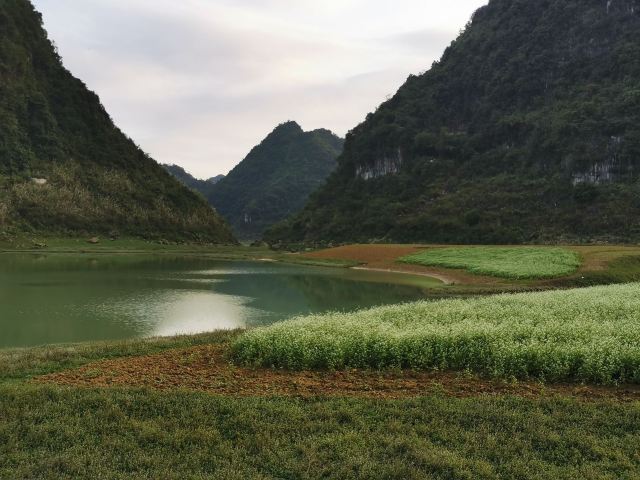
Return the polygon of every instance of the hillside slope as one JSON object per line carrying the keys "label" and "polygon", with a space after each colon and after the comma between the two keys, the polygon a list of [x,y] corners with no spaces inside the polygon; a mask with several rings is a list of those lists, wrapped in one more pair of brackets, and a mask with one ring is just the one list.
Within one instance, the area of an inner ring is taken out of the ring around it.
{"label": "hillside slope", "polygon": [[163,164],[162,167],[185,186],[200,193],[206,198],[210,194],[212,187],[224,178],[224,175],[220,175],[204,180],[196,178],[181,167],[177,165],[169,165]]}
{"label": "hillside slope", "polygon": [[252,150],[247,157],[222,180],[214,186],[209,197],[210,202],[231,225],[236,235],[243,239],[259,239],[265,229],[302,209],[311,193],[321,186],[336,166],[336,159],[342,151],[344,141],[327,130],[317,130],[305,133],[296,122],[288,122],[278,126],[263,142]]}
{"label": "hillside slope", "polygon": [[327,185],[314,195],[302,213],[266,233],[269,242],[384,241],[414,242],[503,243],[575,241],[640,241],[640,3],[634,0],[493,0],[478,11],[460,36],[426,74],[410,77],[400,90],[347,136],[345,151]]}
{"label": "hillside slope", "polygon": [[28,0],[3,0],[0,4],[0,232],[22,231],[57,234],[119,234],[155,238],[198,240],[212,242],[234,242],[233,237],[222,219],[197,195],[180,184],[142,151],[115,126],[96,95],[64,68],[55,48],[48,39],[40,16]]}

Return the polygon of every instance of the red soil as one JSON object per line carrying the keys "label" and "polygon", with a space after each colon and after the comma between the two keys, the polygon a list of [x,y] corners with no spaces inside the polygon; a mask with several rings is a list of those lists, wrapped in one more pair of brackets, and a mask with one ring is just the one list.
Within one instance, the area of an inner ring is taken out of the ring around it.
{"label": "red soil", "polygon": [[495,396],[508,395],[523,397],[554,396],[572,397],[587,400],[611,399],[622,401],[640,401],[640,386],[610,387],[597,387],[574,385],[544,385],[528,382],[511,383],[495,380],[488,380],[469,375],[444,372],[424,372],[402,371],[377,372],[356,370],[331,372],[321,371],[292,372],[279,370],[243,368],[233,365],[227,358],[228,346],[209,345],[186,349],[172,350],[158,354],[96,362],[77,369],[39,377],[34,381],[77,387],[142,387],[162,390],[183,389],[207,392],[214,395],[237,396],[352,397],[394,399],[439,394],[455,397]]}
{"label": "red soil", "polygon": [[437,248],[441,246],[433,245],[428,247],[416,245],[368,245],[348,245],[310,253],[303,255],[307,258],[329,260],[347,260],[361,263],[368,269],[408,273],[431,276],[439,279],[448,284],[483,285],[494,285],[506,282],[496,278],[476,275],[472,275],[462,270],[456,270],[401,263],[398,259],[427,248]]}

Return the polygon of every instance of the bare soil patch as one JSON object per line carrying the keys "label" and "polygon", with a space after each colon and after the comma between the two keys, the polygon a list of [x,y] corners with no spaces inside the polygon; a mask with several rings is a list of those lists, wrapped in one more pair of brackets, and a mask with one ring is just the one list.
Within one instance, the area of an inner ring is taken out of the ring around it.
{"label": "bare soil patch", "polygon": [[504,280],[486,276],[473,275],[461,270],[456,270],[402,263],[398,262],[399,258],[415,253],[425,248],[437,248],[442,246],[434,245],[427,246],[415,245],[377,245],[364,244],[360,245],[348,245],[305,254],[306,258],[329,260],[346,260],[358,262],[362,264],[361,268],[381,271],[407,273],[434,277],[448,284],[483,285],[491,285],[506,284]]}
{"label": "bare soil patch", "polygon": [[580,270],[582,272],[606,270],[608,264],[612,261],[622,257],[640,255],[640,247],[628,246],[575,246],[570,248],[580,254],[583,260],[583,264]]}
{"label": "bare soil patch", "polygon": [[421,266],[398,262],[399,258],[415,253],[426,248],[442,248],[453,247],[457,245],[382,245],[354,244],[303,254],[306,258],[330,260],[346,260],[360,263],[360,268],[374,270],[432,276],[448,284],[461,286],[470,291],[489,293],[499,291],[516,291],[524,288],[545,289],[560,285],[568,279],[581,276],[591,272],[606,271],[610,263],[623,257],[640,256],[640,247],[636,246],[601,245],[578,246],[564,245],[564,247],[578,252],[581,256],[583,262],[578,271],[572,276],[560,279],[542,280],[513,281],[486,276],[471,274],[463,270]]}
{"label": "bare soil patch", "polygon": [[596,387],[577,385],[546,385],[523,382],[512,383],[485,379],[465,374],[442,372],[388,371],[384,372],[355,370],[330,372],[324,371],[311,371],[295,372],[279,370],[243,368],[232,364],[227,357],[228,345],[207,345],[184,349],[172,350],[152,355],[95,362],[76,369],[39,377],[33,381],[76,387],[141,387],[161,390],[182,389],[201,391],[216,395],[255,397],[283,396],[288,397],[343,397],[397,399],[438,394],[455,397],[497,396],[504,395],[524,397],[561,396],[589,400],[611,399],[621,401],[640,401],[640,386]]}

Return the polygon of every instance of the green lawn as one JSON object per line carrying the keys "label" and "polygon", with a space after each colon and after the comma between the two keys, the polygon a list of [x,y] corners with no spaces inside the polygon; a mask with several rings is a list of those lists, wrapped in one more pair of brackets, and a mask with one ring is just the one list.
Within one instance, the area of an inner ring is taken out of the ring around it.
{"label": "green lawn", "polygon": [[572,274],[578,269],[581,263],[578,253],[563,248],[539,247],[460,247],[458,248],[432,248],[400,259],[401,262],[430,266],[463,269],[475,274],[486,275],[511,279],[539,279],[560,277]]}
{"label": "green lawn", "polygon": [[470,370],[497,377],[538,378],[550,381],[572,380],[600,383],[629,382],[640,383],[640,283],[569,290],[491,296],[479,298],[444,300],[383,307],[354,313],[336,313],[304,317],[247,332],[234,343],[234,354],[237,360],[244,363],[297,369],[362,367]]}

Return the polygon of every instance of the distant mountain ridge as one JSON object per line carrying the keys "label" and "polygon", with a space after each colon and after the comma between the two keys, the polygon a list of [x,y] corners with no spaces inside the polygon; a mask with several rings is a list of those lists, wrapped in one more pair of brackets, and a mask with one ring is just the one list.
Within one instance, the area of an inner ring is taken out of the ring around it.
{"label": "distant mountain ridge", "polygon": [[348,135],[338,168],[301,213],[265,234],[268,242],[309,243],[366,241],[476,243],[577,242],[640,242],[640,2],[633,0],[493,0],[478,10],[462,33],[425,75],[411,76],[398,92]]}
{"label": "distant mountain ridge", "polygon": [[260,239],[265,229],[302,209],[312,192],[319,188],[336,167],[336,159],[342,151],[344,140],[335,135],[328,130],[322,129],[306,132],[295,122],[290,121],[280,125],[249,153],[246,158],[223,179],[213,187],[208,197],[210,202],[223,217],[229,222],[239,239]]}
{"label": "distant mountain ridge", "polygon": [[221,181],[221,180],[225,178],[225,175],[221,174],[218,175],[213,177],[212,177],[206,180],[205,181],[210,184],[214,185]]}
{"label": "distant mountain ridge", "polygon": [[200,193],[206,198],[207,198],[210,193],[213,186],[224,178],[225,178],[225,175],[219,175],[206,180],[198,179],[193,176],[180,166],[171,164],[162,164],[162,167],[187,187]]}
{"label": "distant mountain ridge", "polygon": [[64,68],[61,60],[43,28],[41,16],[28,0],[3,0],[0,4],[0,232],[22,232],[79,235],[89,234],[128,235],[150,238],[190,240],[230,244],[235,241],[227,225],[203,199],[180,184],[139,148],[115,126],[96,95]]}

